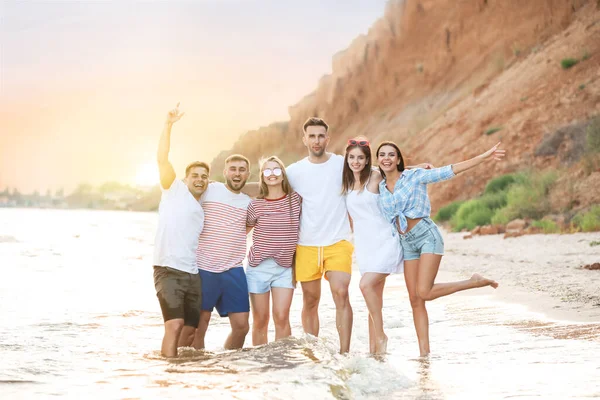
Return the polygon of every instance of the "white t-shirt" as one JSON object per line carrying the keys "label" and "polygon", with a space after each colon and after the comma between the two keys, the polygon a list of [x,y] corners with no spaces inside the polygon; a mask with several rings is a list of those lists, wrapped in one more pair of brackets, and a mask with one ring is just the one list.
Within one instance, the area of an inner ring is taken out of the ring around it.
{"label": "white t-shirt", "polygon": [[345,198],[341,193],[342,189],[342,173],[344,161],[344,157],[332,153],[329,160],[324,163],[316,164],[305,158],[289,166],[286,170],[291,186],[303,198],[298,244],[305,246],[328,246],[349,238],[350,230]]}
{"label": "white t-shirt", "polygon": [[199,236],[203,229],[204,223],[204,212],[202,206],[193,196],[183,181],[175,179],[169,189],[163,190],[159,210],[159,216],[158,227],[155,239],[154,256],[153,265],[167,267],[194,274],[199,273],[196,264],[196,250]]}
{"label": "white t-shirt", "polygon": [[241,267],[246,254],[246,232],[247,208],[251,201],[250,197],[242,193],[237,194],[232,192],[222,183],[216,182],[210,184],[201,199],[201,203],[206,213],[205,224],[199,239],[196,254],[197,265],[199,269],[217,273],[223,272],[236,267]]}

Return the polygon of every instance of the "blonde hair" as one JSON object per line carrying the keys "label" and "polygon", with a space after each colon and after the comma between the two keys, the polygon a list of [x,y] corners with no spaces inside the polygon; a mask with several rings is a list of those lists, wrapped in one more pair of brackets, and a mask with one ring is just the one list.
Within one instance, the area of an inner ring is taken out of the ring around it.
{"label": "blonde hair", "polygon": [[271,156],[266,158],[262,158],[259,160],[260,192],[257,198],[263,200],[268,193],[268,187],[265,182],[263,173],[265,166],[267,162],[274,162],[278,164],[282,172],[283,181],[282,182],[282,188],[285,194],[289,196],[293,192],[287,176],[284,163],[276,156]]}

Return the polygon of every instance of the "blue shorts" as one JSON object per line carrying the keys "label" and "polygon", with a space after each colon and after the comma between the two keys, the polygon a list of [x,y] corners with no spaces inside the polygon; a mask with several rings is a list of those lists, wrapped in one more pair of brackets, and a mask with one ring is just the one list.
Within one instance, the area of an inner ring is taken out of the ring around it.
{"label": "blue shorts", "polygon": [[422,218],[411,230],[405,234],[400,234],[400,243],[402,247],[405,261],[407,261],[419,259],[421,254],[426,253],[441,255],[444,255],[444,242],[438,227],[430,218]]}
{"label": "blue shorts", "polygon": [[202,310],[212,312],[215,307],[221,317],[227,317],[229,313],[249,312],[250,308],[247,282],[243,267],[236,267],[220,273],[216,273],[202,270],[199,271],[201,279],[202,295]]}
{"label": "blue shorts", "polygon": [[260,294],[269,292],[271,288],[285,288],[294,289],[293,283],[292,268],[286,268],[278,265],[273,258],[267,258],[256,267],[248,266],[246,270],[246,275],[249,293]]}

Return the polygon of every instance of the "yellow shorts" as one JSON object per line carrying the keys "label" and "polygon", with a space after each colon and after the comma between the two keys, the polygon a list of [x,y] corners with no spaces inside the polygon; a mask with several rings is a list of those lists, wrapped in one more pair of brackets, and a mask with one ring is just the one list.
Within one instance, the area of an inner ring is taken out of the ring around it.
{"label": "yellow shorts", "polygon": [[354,248],[352,244],[345,239],[332,245],[322,247],[297,245],[295,260],[295,277],[298,282],[306,282],[321,279],[324,273],[328,271],[336,271],[345,272],[351,274],[352,268],[352,255]]}

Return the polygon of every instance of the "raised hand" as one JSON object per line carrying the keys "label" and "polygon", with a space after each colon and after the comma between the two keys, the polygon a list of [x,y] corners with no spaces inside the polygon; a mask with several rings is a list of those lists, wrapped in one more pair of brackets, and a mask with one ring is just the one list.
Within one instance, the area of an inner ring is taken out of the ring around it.
{"label": "raised hand", "polygon": [[186,112],[181,112],[179,111],[179,107],[180,103],[178,102],[175,108],[168,112],[166,123],[167,122],[168,124],[172,124],[178,121],[182,118],[185,113]]}
{"label": "raised hand", "polygon": [[505,150],[499,148],[501,142],[499,142],[489,150],[484,153],[480,155],[480,157],[486,160],[494,160],[499,161],[503,159],[505,155]]}

